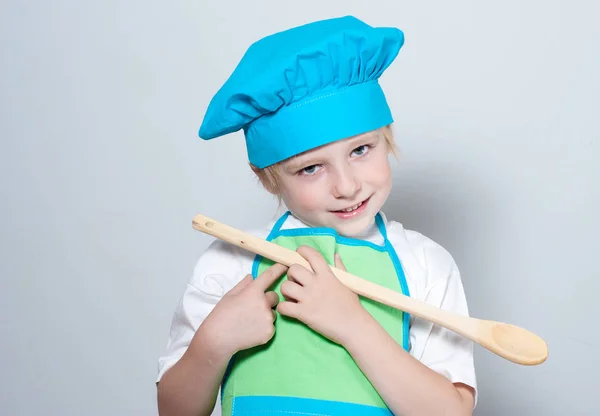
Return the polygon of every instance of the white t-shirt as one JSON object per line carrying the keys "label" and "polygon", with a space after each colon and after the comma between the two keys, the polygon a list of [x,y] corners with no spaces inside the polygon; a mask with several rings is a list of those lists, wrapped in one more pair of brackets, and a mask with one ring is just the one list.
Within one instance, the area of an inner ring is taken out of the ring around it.
{"label": "white t-shirt", "polygon": [[[200,257],[174,314],[166,350],[159,360],[158,381],[182,356],[189,345],[197,329],[223,295],[251,272],[255,254],[216,239]],[[407,230],[398,222],[387,220],[385,214],[381,213],[386,226],[388,239],[393,246],[403,267],[410,296],[439,308],[468,316],[468,308],[459,271],[451,255],[441,246],[418,232]],[[410,354],[428,367],[444,376],[453,383],[463,383],[477,390],[473,356],[473,342],[451,331],[411,315],[410,338]],[[383,244],[383,238],[375,223],[359,237],[377,244]],[[303,228],[308,226],[291,214],[280,229]],[[246,231],[265,240],[274,225],[274,221],[262,229]]]}

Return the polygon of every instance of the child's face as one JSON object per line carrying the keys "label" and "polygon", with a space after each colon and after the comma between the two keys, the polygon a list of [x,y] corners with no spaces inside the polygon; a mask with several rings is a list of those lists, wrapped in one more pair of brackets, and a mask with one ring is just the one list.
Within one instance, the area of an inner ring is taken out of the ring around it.
{"label": "child's face", "polygon": [[332,143],[305,153],[282,163],[280,171],[280,189],[282,197],[288,207],[298,218],[315,227],[332,227],[341,235],[354,236],[364,231],[371,223],[374,217],[384,204],[391,190],[392,178],[388,157],[388,148],[384,137],[378,130]]}

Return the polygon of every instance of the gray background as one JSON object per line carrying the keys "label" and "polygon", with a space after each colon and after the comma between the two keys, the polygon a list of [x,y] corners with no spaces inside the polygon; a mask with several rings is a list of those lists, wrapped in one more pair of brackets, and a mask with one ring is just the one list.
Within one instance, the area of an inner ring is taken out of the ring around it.
{"label": "gray background", "polygon": [[172,314],[198,256],[212,239],[191,229],[191,219],[198,211],[240,228],[259,225],[275,217],[277,202],[260,188],[248,167],[241,133],[207,143],[195,136],[208,102],[251,42],[272,32],[322,18],[352,13],[373,25],[394,25],[406,31],[406,46],[381,80],[394,113],[402,160],[394,164],[395,190],[385,209],[388,216],[433,238],[451,251],[461,269],[472,315],[517,324],[532,330],[547,340],[551,356],[543,366],[522,368],[476,346],[476,361],[480,392],[478,415],[596,415],[600,338],[597,331],[600,221],[599,160],[600,34],[595,27],[599,9],[592,1],[329,1],[115,1],[92,2],[4,0],[0,6],[0,123],[2,142],[0,153],[0,355],[2,359],[0,402],[1,415],[156,415],[155,384],[158,357],[165,347]]}

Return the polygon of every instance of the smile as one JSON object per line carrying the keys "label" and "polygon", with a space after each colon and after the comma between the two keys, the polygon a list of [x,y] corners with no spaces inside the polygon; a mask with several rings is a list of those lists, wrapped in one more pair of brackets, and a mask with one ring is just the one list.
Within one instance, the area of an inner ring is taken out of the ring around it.
{"label": "smile", "polygon": [[351,212],[355,210],[359,207],[362,206],[363,202],[361,202],[349,208],[343,209],[338,211],[341,212]]}
{"label": "smile", "polygon": [[354,205],[340,210],[332,211],[335,215],[341,218],[350,218],[360,214],[364,211],[367,205],[370,197],[365,200]]}

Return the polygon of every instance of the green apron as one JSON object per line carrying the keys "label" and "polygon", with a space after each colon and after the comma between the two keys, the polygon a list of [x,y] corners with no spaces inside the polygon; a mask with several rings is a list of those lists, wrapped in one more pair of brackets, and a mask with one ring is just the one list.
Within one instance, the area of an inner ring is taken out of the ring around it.
{"label": "green apron", "polygon": [[[360,415],[365,416],[388,416],[392,414],[376,391],[349,354],[343,347],[330,341],[301,322],[278,314],[275,324],[275,335],[268,344],[239,352],[232,359],[225,375],[222,386],[221,403],[223,416],[258,416],[262,414],[277,416],[321,415],[336,416]],[[308,245],[318,250],[330,265],[334,265],[334,253],[339,253],[348,272],[409,296],[403,269],[395,251],[388,240],[384,221],[379,213],[375,219],[384,241],[383,245],[341,236],[329,228],[303,228],[280,230],[289,215],[289,210],[275,224],[267,240],[293,250],[302,245]],[[361,304],[404,349],[409,349],[409,315],[401,311],[361,297]],[[257,255],[252,272],[254,279],[274,262]],[[280,278],[273,288],[282,298],[279,289],[285,278]]]}

